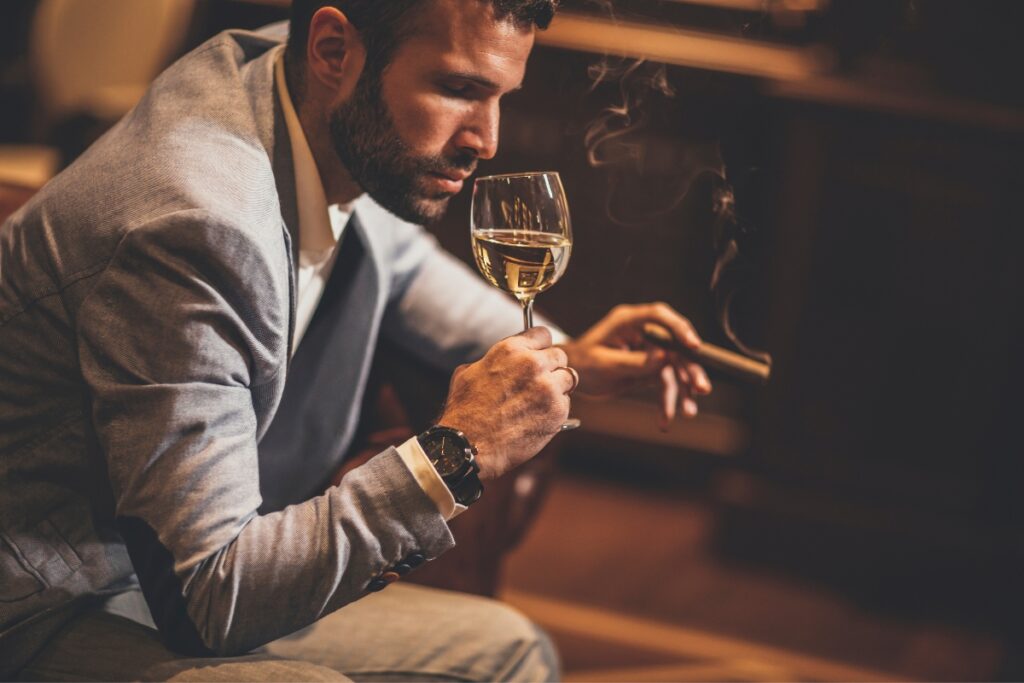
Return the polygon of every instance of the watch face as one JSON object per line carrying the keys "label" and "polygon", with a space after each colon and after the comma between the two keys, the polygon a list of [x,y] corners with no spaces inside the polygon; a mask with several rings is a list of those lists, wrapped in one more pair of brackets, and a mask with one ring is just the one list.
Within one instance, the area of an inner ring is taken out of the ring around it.
{"label": "watch face", "polygon": [[442,434],[436,447],[430,455],[439,474],[443,477],[456,473],[464,464],[466,460],[466,454],[461,444],[450,435]]}

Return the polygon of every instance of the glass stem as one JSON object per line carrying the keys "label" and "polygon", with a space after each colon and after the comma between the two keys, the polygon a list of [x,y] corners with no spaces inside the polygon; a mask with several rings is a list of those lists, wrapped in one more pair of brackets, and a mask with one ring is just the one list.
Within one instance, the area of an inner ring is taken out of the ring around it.
{"label": "glass stem", "polygon": [[523,309],[524,331],[527,331],[533,327],[533,309],[534,297],[531,296],[520,300]]}

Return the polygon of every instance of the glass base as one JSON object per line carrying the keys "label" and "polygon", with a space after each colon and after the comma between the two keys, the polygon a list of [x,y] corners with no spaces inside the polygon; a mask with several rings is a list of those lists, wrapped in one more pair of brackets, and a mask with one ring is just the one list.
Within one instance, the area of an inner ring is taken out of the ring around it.
{"label": "glass base", "polygon": [[564,432],[574,430],[581,426],[581,420],[577,418],[568,418],[560,427],[560,432]]}

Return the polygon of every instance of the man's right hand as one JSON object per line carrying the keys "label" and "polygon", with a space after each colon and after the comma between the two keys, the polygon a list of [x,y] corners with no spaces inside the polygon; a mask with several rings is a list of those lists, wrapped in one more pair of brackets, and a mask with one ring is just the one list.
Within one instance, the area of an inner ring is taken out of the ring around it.
{"label": "man's right hand", "polygon": [[572,374],[561,368],[567,365],[567,355],[559,348],[552,347],[551,333],[544,327],[534,327],[528,331],[499,341],[478,362],[458,367],[453,375],[446,406],[438,423],[461,430],[476,447],[481,480],[495,478],[536,455],[558,431],[569,412],[570,400],[567,393],[573,386]]}

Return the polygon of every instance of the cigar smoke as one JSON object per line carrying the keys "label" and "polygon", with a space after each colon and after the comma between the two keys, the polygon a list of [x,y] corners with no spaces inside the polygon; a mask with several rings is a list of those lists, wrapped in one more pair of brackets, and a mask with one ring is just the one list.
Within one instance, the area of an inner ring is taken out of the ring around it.
{"label": "cigar smoke", "polygon": [[603,83],[616,84],[618,101],[603,108],[595,119],[586,127],[583,140],[591,167],[604,169],[607,176],[606,213],[614,223],[624,226],[643,224],[670,213],[686,198],[693,182],[707,172],[724,180],[725,168],[717,140],[681,140],[663,135],[656,146],[649,144],[651,137],[659,137],[657,131],[650,131],[654,114],[663,109],[663,103],[676,98],[676,91],[669,81],[666,66],[641,60],[605,57],[589,67],[592,93]]}
{"label": "cigar smoke", "polygon": [[738,239],[739,223],[735,210],[735,197],[731,186],[727,184],[715,188],[713,196],[715,220],[715,245],[718,254],[711,277],[710,290],[716,301],[716,310],[719,324],[729,340],[743,353],[770,366],[772,362],[770,354],[763,350],[754,348],[743,341],[733,325],[732,307],[743,284],[743,279],[739,276],[743,267]]}
{"label": "cigar smoke", "polygon": [[[604,170],[607,178],[606,214],[614,224],[627,227],[646,224],[673,211],[685,200],[696,180],[710,175],[715,248],[717,255],[709,287],[716,304],[717,317],[723,331],[736,347],[749,356],[770,364],[770,355],[745,343],[740,338],[732,319],[733,304],[742,284],[743,263],[740,237],[748,228],[737,218],[735,193],[728,180],[719,140],[682,139],[677,135],[659,134],[654,122],[658,115],[678,109],[677,90],[670,81],[667,66],[642,60],[604,56],[589,67],[590,92],[595,93],[603,85],[614,85],[616,94],[613,103],[604,107],[585,129],[584,140],[589,165]],[[615,19],[610,0],[593,0],[611,20]]]}

